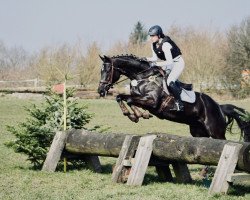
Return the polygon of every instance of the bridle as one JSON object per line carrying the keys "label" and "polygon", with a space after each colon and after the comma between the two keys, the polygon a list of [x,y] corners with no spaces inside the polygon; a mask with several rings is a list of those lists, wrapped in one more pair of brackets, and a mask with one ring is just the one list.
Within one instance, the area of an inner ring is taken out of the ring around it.
{"label": "bridle", "polygon": [[[110,72],[109,76],[107,80],[100,80],[100,82],[98,83],[102,84],[106,84],[110,86],[112,85],[113,78],[114,68],[113,62],[111,59],[111,74]],[[103,66],[105,64],[104,62]],[[110,63],[105,63],[108,64]]]}

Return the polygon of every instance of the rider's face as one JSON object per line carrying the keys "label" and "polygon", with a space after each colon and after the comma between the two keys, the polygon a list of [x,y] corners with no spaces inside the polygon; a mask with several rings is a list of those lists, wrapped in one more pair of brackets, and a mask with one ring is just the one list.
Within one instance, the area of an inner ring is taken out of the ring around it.
{"label": "rider's face", "polygon": [[154,42],[152,43],[157,42],[159,41],[159,37],[156,35],[150,35],[150,38],[151,42]]}

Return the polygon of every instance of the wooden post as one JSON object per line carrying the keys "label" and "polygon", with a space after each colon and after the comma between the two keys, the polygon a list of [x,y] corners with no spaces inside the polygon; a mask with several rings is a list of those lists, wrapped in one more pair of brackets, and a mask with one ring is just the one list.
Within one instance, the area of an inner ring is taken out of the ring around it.
{"label": "wooden post", "polygon": [[178,183],[191,183],[192,181],[192,180],[187,164],[178,162],[174,162],[176,163],[172,163],[172,165],[174,170],[175,176],[176,174],[176,179]]}
{"label": "wooden post", "polygon": [[173,182],[173,177],[171,173],[171,171],[169,167],[169,164],[164,165],[166,166],[155,166],[157,174],[158,174],[159,178],[163,181],[169,182]]}
{"label": "wooden post", "polygon": [[215,174],[209,189],[209,194],[220,193],[227,193],[229,187],[229,183],[227,182],[228,176],[229,175],[233,174],[237,163],[238,161],[238,157],[240,150],[241,149],[243,145],[242,144],[232,143],[227,143],[224,147],[220,158],[219,161]]}
{"label": "wooden post", "polygon": [[138,136],[131,135],[127,135],[124,140],[119,156],[116,162],[116,164],[113,170],[112,177],[112,181],[115,182],[125,182],[127,178],[126,175],[124,178],[123,174],[124,170],[126,174],[126,171],[129,170],[125,168],[131,167],[131,159],[133,158],[135,151],[137,148],[139,140],[140,137]]}
{"label": "wooden post", "polygon": [[241,183],[245,181],[248,182],[250,181],[250,174],[244,173],[233,173],[235,174],[230,174],[227,176],[227,180],[229,183],[240,182],[241,182]]}
{"label": "wooden post", "polygon": [[132,166],[131,171],[128,178],[127,185],[138,185],[138,186],[142,185],[143,180],[146,172],[152,152],[153,146],[152,144],[154,140],[156,137],[156,135],[148,135],[140,138],[140,139],[137,151],[135,157],[135,161],[133,165]]}
{"label": "wooden post", "polygon": [[52,144],[50,148],[45,161],[42,168],[42,171],[45,171],[54,172],[59,161],[61,157],[62,152],[64,148],[68,134],[68,132],[63,132],[59,131],[58,133],[57,131],[52,142]]}
{"label": "wooden post", "polygon": [[151,156],[149,164],[149,166],[155,166],[156,171],[161,181],[168,182],[173,182],[173,177],[170,169],[170,165],[171,163],[167,162],[169,161],[159,159],[159,158],[154,157],[156,156]]}
{"label": "wooden post", "polygon": [[101,164],[98,156],[84,156],[84,160],[86,161],[88,165],[93,171],[97,173],[101,173],[102,171]]}

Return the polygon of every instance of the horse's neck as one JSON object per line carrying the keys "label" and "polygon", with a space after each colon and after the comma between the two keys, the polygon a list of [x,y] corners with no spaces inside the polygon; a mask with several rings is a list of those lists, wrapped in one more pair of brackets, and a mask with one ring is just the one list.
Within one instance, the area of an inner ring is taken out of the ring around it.
{"label": "horse's neck", "polygon": [[130,79],[134,79],[139,76],[141,76],[144,71],[148,69],[147,68],[143,68],[141,64],[136,64],[132,61],[118,61],[116,62],[117,68],[119,68],[120,69],[122,74],[126,76]]}

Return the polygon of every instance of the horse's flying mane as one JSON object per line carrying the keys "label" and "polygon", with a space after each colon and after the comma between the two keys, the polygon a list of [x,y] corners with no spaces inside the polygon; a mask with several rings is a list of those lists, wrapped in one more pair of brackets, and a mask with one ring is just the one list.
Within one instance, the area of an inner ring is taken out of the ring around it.
{"label": "horse's flying mane", "polygon": [[124,58],[133,59],[139,61],[147,61],[145,60],[146,59],[140,58],[132,54],[128,55],[129,54],[123,55],[124,54],[120,55],[117,55],[110,58]]}

